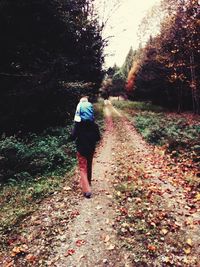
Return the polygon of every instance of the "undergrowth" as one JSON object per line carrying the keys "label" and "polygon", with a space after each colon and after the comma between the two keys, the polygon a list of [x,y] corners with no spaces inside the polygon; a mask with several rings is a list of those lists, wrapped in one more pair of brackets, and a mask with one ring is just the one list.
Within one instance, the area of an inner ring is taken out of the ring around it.
{"label": "undergrowth", "polygon": [[98,125],[101,133],[105,130],[104,117],[103,108],[104,110],[104,104],[103,100],[99,99],[97,103],[94,104],[95,114],[95,121]]}
{"label": "undergrowth", "polygon": [[188,124],[186,120],[182,118],[178,119],[175,116],[174,118],[165,116],[165,114],[163,113],[143,112],[137,115],[136,115],[134,119],[136,128],[140,131],[147,141],[153,144],[163,145],[163,144],[167,143],[172,146],[185,146],[197,143],[200,133],[200,124],[192,125]]}
{"label": "undergrowth", "polygon": [[[71,179],[76,162],[76,151],[74,143],[67,141],[71,132],[72,125],[64,127],[49,128],[40,134],[30,133],[23,136],[12,136],[8,137],[4,136],[0,139],[0,221],[0,237],[6,233],[14,229],[23,218],[34,211],[38,208],[38,204],[42,199],[55,192],[61,190],[64,182],[70,184]],[[103,104],[99,103],[94,105],[96,121],[102,130],[104,129],[103,112]]]}
{"label": "undergrowth", "polygon": [[113,104],[118,108],[124,110],[128,114],[128,118],[133,122],[136,128],[150,144],[161,146],[165,146],[168,152],[173,154],[174,157],[180,156],[184,153],[187,153],[192,158],[194,162],[199,162],[200,158],[200,121],[188,121],[186,117],[174,113],[170,116],[168,116],[169,113],[165,112],[165,110],[158,106],[151,105],[151,103],[142,102],[120,101],[114,101]]}
{"label": "undergrowth", "polygon": [[125,100],[127,101],[121,100],[116,100],[112,101],[112,103],[115,107],[123,110],[131,112],[136,111],[145,111],[160,112],[164,111],[164,108],[160,107],[161,106],[152,105],[151,102],[141,102],[131,101]]}
{"label": "undergrowth", "polygon": [[67,141],[71,130],[70,126],[63,128],[49,128],[40,134],[30,133],[22,137],[13,136],[7,137],[3,137],[0,141],[0,165],[1,169],[0,174],[0,181],[2,185],[7,182],[10,183],[17,181],[28,180],[33,178],[37,176],[52,174],[56,172],[56,174],[63,174],[63,172],[70,168],[74,163],[75,150],[73,145]]}
{"label": "undergrowth", "polygon": [[0,190],[0,204],[1,208],[0,215],[0,233],[4,233],[5,231],[9,231],[16,225],[26,216],[35,210],[39,201],[51,193],[61,188],[65,172],[70,173],[76,163],[75,150],[74,144],[67,141],[71,130],[70,126],[63,128],[49,128],[39,135],[30,133],[22,137],[13,136],[9,137],[3,137],[0,142],[0,163],[1,167],[0,176],[1,185]]}

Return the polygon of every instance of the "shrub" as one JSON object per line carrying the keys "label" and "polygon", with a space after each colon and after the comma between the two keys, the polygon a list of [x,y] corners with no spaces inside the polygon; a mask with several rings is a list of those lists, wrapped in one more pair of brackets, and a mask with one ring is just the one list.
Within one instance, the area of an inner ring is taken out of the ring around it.
{"label": "shrub", "polygon": [[153,144],[158,145],[168,144],[169,151],[186,149],[190,151],[194,151],[195,155],[198,154],[200,126],[198,125],[189,125],[185,119],[178,119],[174,116],[175,117],[168,117],[163,113],[142,112],[134,117],[134,123],[136,127],[146,140]]}
{"label": "shrub", "polygon": [[146,111],[161,112],[165,109],[159,106],[154,105],[150,102],[142,102],[130,101],[118,100],[120,101],[114,100],[116,101],[112,101],[112,104],[116,107],[120,109],[126,110],[130,110],[131,109],[137,111]]}
{"label": "shrub", "polygon": [[70,127],[65,128],[59,127],[61,128],[49,128],[39,135],[34,134],[30,134],[22,138],[12,136],[4,138],[0,141],[0,182],[4,182],[10,179],[15,179],[19,180],[28,179],[37,175],[43,175],[49,172],[55,171],[64,168],[65,170],[71,167],[75,159],[75,150],[73,144],[68,142],[67,139],[69,136],[70,131]]}
{"label": "shrub", "polygon": [[141,132],[145,139],[154,144],[162,144],[163,140],[166,136],[166,130],[163,126],[163,125],[159,123],[159,119],[161,121],[163,120],[162,115],[163,114],[156,114],[152,112],[145,112],[140,115],[137,115],[135,118],[135,125],[137,129]]}

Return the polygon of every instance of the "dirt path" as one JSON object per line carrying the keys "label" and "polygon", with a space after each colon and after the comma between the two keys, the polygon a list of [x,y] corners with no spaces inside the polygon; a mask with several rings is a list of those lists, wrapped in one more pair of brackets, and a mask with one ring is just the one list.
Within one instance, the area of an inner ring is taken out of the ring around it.
{"label": "dirt path", "polygon": [[104,136],[94,159],[92,190],[93,194],[91,199],[83,198],[78,185],[79,178],[77,173],[73,186],[68,185],[64,186],[62,192],[55,192],[54,195],[42,202],[37,212],[23,221],[15,235],[9,237],[10,247],[10,252],[0,260],[0,264],[5,267],[20,266],[53,266],[66,267],[119,266],[124,266],[119,262],[122,262],[120,253],[117,248],[116,235],[113,225],[114,223],[115,211],[113,197],[113,187],[109,176],[113,158],[112,150],[115,145],[115,135],[112,121],[111,106],[107,105],[105,108],[106,128]]}
{"label": "dirt path", "polygon": [[113,259],[113,251],[116,247],[115,232],[112,226],[115,214],[114,205],[112,196],[113,190],[109,174],[112,163],[112,150],[115,144],[115,133],[113,132],[112,121],[109,106],[105,107],[106,125],[106,132],[100,148],[94,160],[93,177],[92,190],[93,194],[92,199],[88,199],[82,198],[80,204],[75,208],[79,211],[79,215],[69,225],[67,236],[68,241],[56,250],[59,258],[55,265],[56,266],[84,267],[89,266],[118,266],[116,261],[120,261],[119,255]]}
{"label": "dirt path", "polygon": [[125,247],[130,251],[128,256],[132,266],[188,266],[192,267],[200,265],[200,205],[197,199],[198,194],[185,180],[192,174],[192,170],[178,164],[167,154],[160,150],[146,143],[140,134],[139,135],[131,123],[122,115],[117,120],[115,124],[115,131],[117,135],[114,151],[114,163],[113,170],[118,202],[118,216],[116,220],[116,226],[121,245]]}
{"label": "dirt path", "polygon": [[[61,192],[57,192],[52,196],[41,203],[38,211],[22,222],[18,235],[11,244],[10,251],[0,262],[3,267],[53,266],[62,267],[78,267],[109,266],[113,267],[168,266],[186,266],[197,267],[200,239],[200,231],[198,224],[200,220],[199,210],[195,205],[195,212],[193,212],[194,206],[189,206],[185,197],[186,193],[176,181],[176,172],[167,165],[168,161],[159,153],[155,152],[154,148],[148,145],[136,131],[129,121],[123,116],[107,101],[105,106],[106,129],[103,139],[94,159],[93,179],[92,188],[93,195],[91,199],[85,199],[78,188],[76,180],[73,186],[66,185]],[[185,238],[180,256],[174,240],[178,239],[178,249],[180,246],[179,234]],[[21,253],[17,253],[16,249],[22,249]]]}

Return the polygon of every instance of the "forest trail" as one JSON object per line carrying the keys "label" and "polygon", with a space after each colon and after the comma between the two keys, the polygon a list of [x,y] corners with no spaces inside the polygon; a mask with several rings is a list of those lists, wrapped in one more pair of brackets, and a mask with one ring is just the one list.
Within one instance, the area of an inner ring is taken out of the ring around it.
{"label": "forest trail", "polygon": [[[9,254],[0,259],[0,266],[7,267],[15,266],[19,267],[26,266],[56,266],[60,267],[113,266],[120,266],[124,259],[121,259],[121,255],[116,246],[116,234],[113,228],[115,212],[113,197],[113,187],[109,175],[111,168],[113,156],[112,151],[115,145],[115,136],[112,118],[113,108],[108,102],[104,109],[105,115],[106,127],[104,135],[95,155],[93,165],[92,193],[92,198],[88,199],[84,198],[79,187],[79,180],[78,169],[75,173],[73,185],[66,184],[61,192],[55,192],[52,196],[40,203],[39,209],[33,214],[22,222],[17,236],[11,237],[11,250]],[[117,110],[113,112],[118,116]],[[16,252],[21,250],[22,253]]]}
{"label": "forest trail", "polygon": [[[91,199],[84,199],[78,186],[78,174],[75,178],[74,185],[66,185],[61,192],[56,192],[50,197],[41,203],[38,211],[21,223],[21,232],[11,249],[10,254],[4,257],[3,267],[47,266],[58,267],[89,267],[98,266],[123,267],[146,266],[163,266],[167,263],[171,266],[198,267],[200,251],[200,231],[199,227],[200,215],[199,210],[187,203],[186,198],[187,193],[176,180],[176,176],[180,170],[171,168],[167,164],[167,160],[164,155],[145,142],[125,116],[116,110],[109,101],[105,101],[105,114],[106,128],[101,143],[96,152],[94,160],[92,190],[93,194]],[[135,192],[139,194],[137,185],[146,189],[149,197],[143,201],[141,196],[118,190],[124,182],[124,177],[128,178],[128,186],[135,186]],[[184,240],[183,249],[186,254],[179,255],[175,247],[175,241],[181,236]],[[150,228],[143,233],[140,229],[146,222],[150,223]],[[129,251],[123,248],[128,239],[133,249]],[[163,249],[156,257],[153,256],[159,246]],[[24,250],[24,255],[15,253],[16,248]],[[133,214],[137,217],[130,227],[130,222]],[[149,245],[150,237],[156,245]],[[143,180],[138,179],[143,172]],[[147,215],[144,220],[143,213]],[[180,236],[176,236],[177,230]],[[156,201],[153,200],[156,194]],[[159,225],[160,221],[164,225]],[[137,237],[139,232],[141,236]],[[137,258],[140,253],[140,259]],[[152,230],[154,231],[151,237]]]}
{"label": "forest trail", "polygon": [[115,133],[113,127],[112,118],[113,108],[108,102],[105,108],[106,128],[104,137],[95,157],[93,166],[92,193],[93,191],[92,199],[88,199],[82,198],[76,209],[78,210],[79,214],[74,221],[72,221],[69,225],[67,236],[67,242],[58,248],[56,253],[59,258],[55,266],[81,267],[98,266],[120,266],[122,260],[120,254],[115,245],[116,241],[116,234],[112,226],[114,223],[115,212],[113,198],[113,189],[109,173],[112,165],[112,151],[115,145]]}

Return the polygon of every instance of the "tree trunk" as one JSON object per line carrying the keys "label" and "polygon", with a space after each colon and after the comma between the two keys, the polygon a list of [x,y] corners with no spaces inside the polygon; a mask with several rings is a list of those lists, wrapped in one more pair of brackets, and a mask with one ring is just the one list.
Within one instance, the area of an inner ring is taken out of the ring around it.
{"label": "tree trunk", "polygon": [[183,109],[182,110],[183,102],[183,87],[182,82],[178,87],[178,113],[181,113]]}
{"label": "tree trunk", "polygon": [[191,80],[192,97],[193,107],[193,112],[197,114],[200,114],[200,98],[199,91],[198,91],[196,78],[195,67],[194,54],[192,50],[190,57],[190,64]]}

